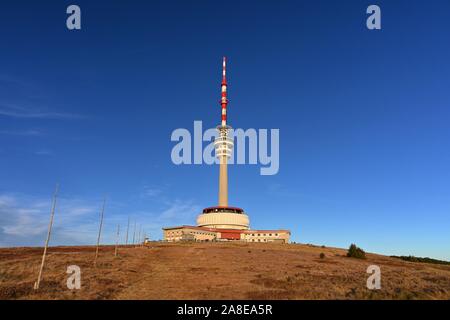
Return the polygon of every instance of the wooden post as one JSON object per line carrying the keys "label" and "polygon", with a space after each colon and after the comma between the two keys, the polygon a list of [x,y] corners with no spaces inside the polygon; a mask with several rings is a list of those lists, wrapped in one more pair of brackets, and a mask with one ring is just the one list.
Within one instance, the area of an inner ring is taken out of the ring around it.
{"label": "wooden post", "polygon": [[51,209],[50,221],[49,223],[47,236],[46,240],[43,254],[40,268],[37,281],[36,281],[34,285],[34,289],[37,290],[39,289],[43,269],[45,264],[45,260],[49,242],[54,216],[57,198],[58,193],[59,189],[59,184],[56,184],[55,193],[54,191],[53,201]]}
{"label": "wooden post", "polygon": [[117,258],[118,252],[119,236],[120,232],[120,226],[118,223],[117,232],[116,244],[115,251],[115,255]]}
{"label": "wooden post", "polygon": [[94,266],[96,266],[98,255],[99,250],[99,246],[101,235],[102,227],[103,223],[104,209],[105,209],[106,197],[105,197],[103,202],[103,206],[102,207],[100,220],[99,231],[97,241],[95,257],[94,262]]}
{"label": "wooden post", "polygon": [[128,245],[128,241],[129,229],[130,221],[130,217],[128,217],[127,231],[126,234],[126,245]]}
{"label": "wooden post", "polygon": [[136,230],[136,221],[135,219],[134,225],[133,240],[133,246],[135,244],[135,240]]}
{"label": "wooden post", "polygon": [[140,224],[139,229],[137,240],[137,245],[140,246],[141,236],[141,226]]}

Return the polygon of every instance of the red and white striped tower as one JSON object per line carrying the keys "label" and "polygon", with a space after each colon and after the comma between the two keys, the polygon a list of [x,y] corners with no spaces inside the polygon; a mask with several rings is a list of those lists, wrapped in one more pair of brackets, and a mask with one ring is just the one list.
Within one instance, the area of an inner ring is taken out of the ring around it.
{"label": "red and white striped tower", "polygon": [[226,59],[224,56],[223,61],[223,65],[221,89],[221,111],[222,109],[221,118],[221,125],[217,127],[219,134],[215,141],[215,145],[216,155],[219,159],[220,163],[219,188],[219,207],[228,207],[228,187],[227,164],[227,160],[231,157],[233,146],[233,139],[229,137],[229,132],[231,127],[227,126],[227,106],[228,102],[227,97],[226,65]]}
{"label": "red and white striped tower", "polygon": [[226,229],[249,230],[249,218],[242,208],[232,207],[228,207],[228,189],[227,160],[231,157],[234,144],[231,129],[227,124],[227,107],[228,103],[227,94],[226,65],[226,59],[224,56],[223,61],[223,65],[221,89],[221,123],[217,128],[220,135],[214,140],[216,155],[220,162],[219,189],[219,203],[217,207],[211,207],[203,209],[203,211],[197,218],[197,226],[218,229]]}

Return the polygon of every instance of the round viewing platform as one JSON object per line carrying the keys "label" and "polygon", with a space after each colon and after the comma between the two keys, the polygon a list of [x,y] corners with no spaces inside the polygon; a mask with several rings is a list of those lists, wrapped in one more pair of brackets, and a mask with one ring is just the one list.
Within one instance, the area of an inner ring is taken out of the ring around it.
{"label": "round viewing platform", "polygon": [[198,216],[197,221],[197,226],[202,227],[215,228],[222,229],[226,229],[249,230],[249,218],[245,213],[243,209],[235,207],[224,207],[218,206],[216,207],[210,207],[203,209],[202,213]]}
{"label": "round viewing platform", "polygon": [[239,214],[243,214],[244,212],[244,210],[240,208],[234,207],[225,207],[218,206],[214,207],[210,207],[203,209],[203,214],[212,213],[217,213],[222,212],[220,213],[226,212]]}

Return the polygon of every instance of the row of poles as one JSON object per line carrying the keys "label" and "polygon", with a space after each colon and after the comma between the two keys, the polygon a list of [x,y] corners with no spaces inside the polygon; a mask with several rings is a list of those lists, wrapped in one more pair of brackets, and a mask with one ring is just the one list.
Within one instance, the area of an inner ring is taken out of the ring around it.
{"label": "row of poles", "polygon": [[[57,184],[53,196],[50,218],[45,245],[37,280],[34,285],[35,290],[39,289],[46,258],[46,256],[50,239],[56,206],[59,189],[59,184]],[[104,215],[106,203],[106,196],[103,201],[100,217],[99,229],[97,238],[95,255],[94,262],[95,268],[97,265],[97,261],[99,253],[100,241],[102,232]],[[139,243],[143,245],[147,238],[147,235],[144,231],[143,238],[141,238],[142,226],[139,226],[139,233],[136,239],[136,219],[134,222],[134,228],[132,241],[132,245]],[[114,256],[118,257],[118,250],[120,238],[120,224],[118,224],[116,234],[116,241],[115,245]],[[129,235],[130,221],[130,217],[128,217],[127,230],[126,229],[125,245],[128,245]]]}

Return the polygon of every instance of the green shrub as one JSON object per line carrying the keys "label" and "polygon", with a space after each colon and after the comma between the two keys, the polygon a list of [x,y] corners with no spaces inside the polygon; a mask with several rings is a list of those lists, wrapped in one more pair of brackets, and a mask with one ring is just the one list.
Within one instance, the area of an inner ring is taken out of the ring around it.
{"label": "green shrub", "polygon": [[450,262],[448,261],[439,260],[426,257],[425,258],[421,257],[409,256],[392,256],[390,257],[397,258],[407,261],[412,262],[428,263],[437,264],[450,265]]}
{"label": "green shrub", "polygon": [[349,248],[347,253],[347,257],[357,258],[360,259],[366,259],[365,253],[362,249],[358,247],[355,244],[351,244]]}
{"label": "green shrub", "polygon": [[320,258],[323,259],[325,258],[325,254],[324,253],[320,253]]}

